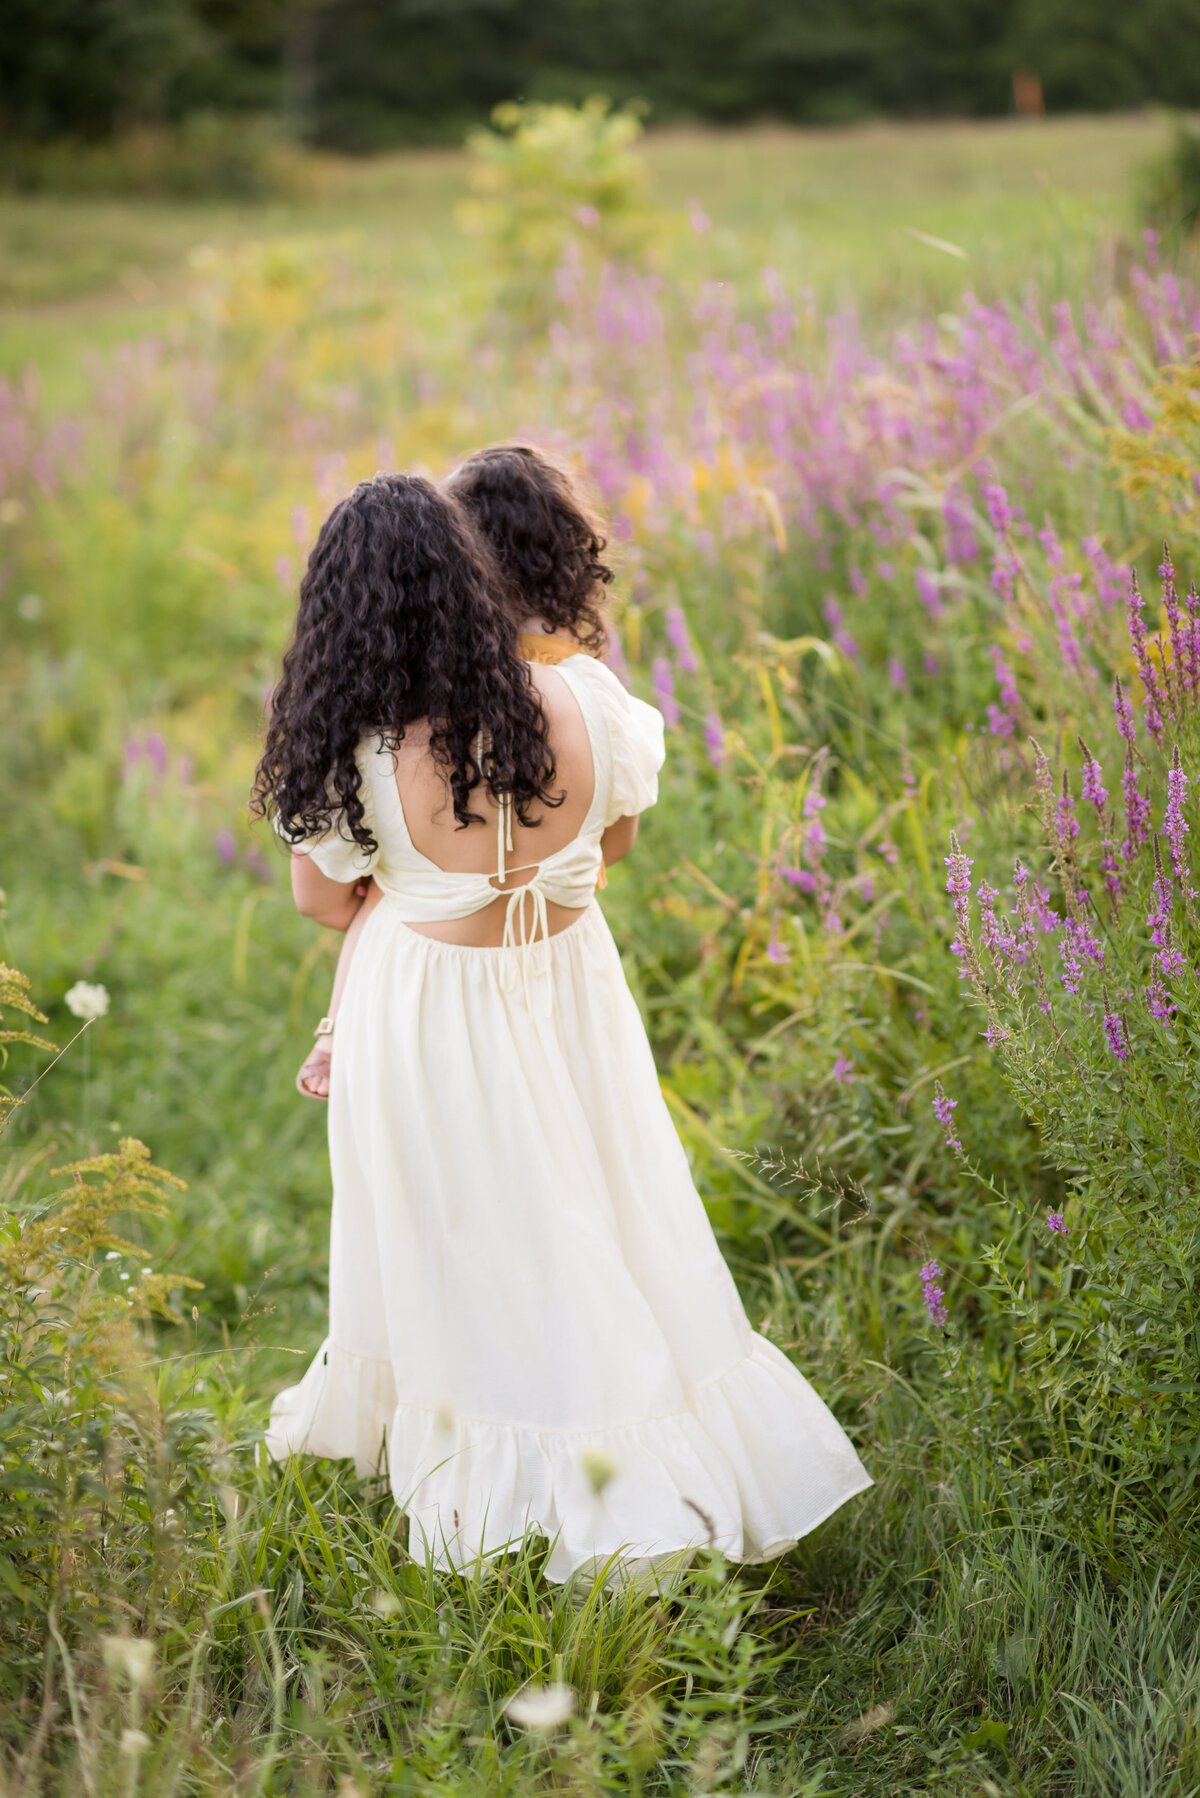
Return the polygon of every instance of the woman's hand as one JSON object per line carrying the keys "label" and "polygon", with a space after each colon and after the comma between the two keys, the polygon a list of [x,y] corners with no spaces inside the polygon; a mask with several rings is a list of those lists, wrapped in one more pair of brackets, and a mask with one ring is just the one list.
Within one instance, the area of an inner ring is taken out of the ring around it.
{"label": "woman's hand", "polygon": [[291,875],[293,896],[297,909],[304,915],[329,928],[343,932],[348,929],[362,905],[370,885],[369,880],[359,880],[348,883],[337,882],[324,875],[308,855],[294,850],[291,859]]}

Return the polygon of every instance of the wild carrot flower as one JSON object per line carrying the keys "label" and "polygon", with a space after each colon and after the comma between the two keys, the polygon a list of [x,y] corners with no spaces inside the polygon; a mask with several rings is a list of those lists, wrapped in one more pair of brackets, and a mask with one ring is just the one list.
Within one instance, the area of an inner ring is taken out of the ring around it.
{"label": "wild carrot flower", "polygon": [[931,1258],[922,1265],[920,1276],[924,1301],[930,1321],[936,1328],[944,1327],[948,1321],[948,1313],[942,1284],[942,1271],[936,1258]]}
{"label": "wild carrot flower", "polygon": [[1068,1227],[1063,1214],[1049,1209],[1046,1218],[1046,1226],[1051,1232],[1060,1233],[1064,1235],[1068,1234]]}
{"label": "wild carrot flower", "polygon": [[704,725],[704,743],[710,762],[714,768],[720,768],[725,758],[725,736],[721,719],[717,714],[711,713],[706,717]]}
{"label": "wild carrot flower", "polygon": [[934,1115],[943,1127],[947,1146],[956,1151],[962,1152],[962,1145],[955,1133],[953,1121],[953,1113],[959,1101],[947,1097],[939,1081],[935,1085],[935,1094],[932,1104]]}
{"label": "wild carrot flower", "polygon": [[680,708],[674,696],[674,682],[670,662],[664,657],[655,657],[652,663],[651,678],[653,691],[659,708],[669,728],[674,728],[679,724]]}

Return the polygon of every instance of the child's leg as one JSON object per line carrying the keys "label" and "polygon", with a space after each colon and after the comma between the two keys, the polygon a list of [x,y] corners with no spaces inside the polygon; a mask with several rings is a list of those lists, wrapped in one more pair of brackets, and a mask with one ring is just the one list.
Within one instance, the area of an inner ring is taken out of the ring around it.
{"label": "child's leg", "polygon": [[[368,883],[366,895],[345,934],[337,965],[327,1016],[330,1021],[335,1020],[355,950],[366,921],[382,896],[379,886],[373,880]],[[319,1037],[297,1076],[298,1089],[306,1096],[326,1101],[329,1094],[332,1032]]]}

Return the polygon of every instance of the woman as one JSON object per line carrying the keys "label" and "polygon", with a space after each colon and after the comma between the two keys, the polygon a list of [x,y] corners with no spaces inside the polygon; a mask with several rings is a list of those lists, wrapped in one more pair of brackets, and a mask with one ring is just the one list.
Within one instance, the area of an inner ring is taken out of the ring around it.
{"label": "woman", "polygon": [[525,662],[485,550],[452,498],[415,477],[387,476],[361,486],[327,519],[310,560],[255,791],[293,845],[293,889],[302,912],[338,929],[352,924],[368,873],[382,895],[363,929],[340,1006],[329,1105],[333,1198],[330,1336],[300,1384],[277,1399],[267,1440],[272,1452],[353,1456],[361,1472],[383,1464],[410,1523],[410,1546],[444,1563],[467,1564],[538,1529],[552,1540],[546,1573],[557,1581],[616,1556],[635,1567],[678,1555],[710,1539],[735,1560],[777,1554],[870,1481],[840,1428],[796,1368],[750,1328],[720,1255],[659,1090],[649,1046],[594,891],[600,869],[633,848],[639,813],[656,800],[662,722],[592,656],[570,654],[553,667]]}

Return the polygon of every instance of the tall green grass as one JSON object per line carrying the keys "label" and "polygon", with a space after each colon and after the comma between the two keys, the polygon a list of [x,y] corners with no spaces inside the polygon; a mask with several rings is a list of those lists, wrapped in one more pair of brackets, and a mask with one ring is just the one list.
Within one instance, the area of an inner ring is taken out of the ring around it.
{"label": "tall green grass", "polygon": [[[331,497],[382,462],[443,468],[460,449],[520,427],[603,446],[591,407],[619,352],[563,368],[527,319],[497,313],[491,275],[421,212],[459,177],[440,162],[430,192],[389,213],[386,170],[361,176],[364,238],[211,246],[145,343],[8,410],[32,432],[25,470],[0,496],[3,619],[5,960],[29,971],[59,1044],[76,1030],[63,999],[78,978],[105,983],[112,1008],[28,1091],[49,1053],[15,1044],[5,1079],[26,1098],[3,1138],[2,1703],[3,1779],[14,1793],[814,1793],[1190,1794],[1196,1791],[1196,1556],[1190,1487],[1157,1512],[1115,1479],[1124,1415],[1096,1412],[1089,1469],[1066,1447],[1080,1411],[1047,1412],[1038,1386],[1064,1262],[1041,1219],[1065,1208],[1082,1258],[1086,1207],[1106,1201],[1105,1162],[1086,1142],[1072,1155],[981,1039],[985,1019],[965,1001],[945,880],[951,830],[997,884],[1020,853],[1051,881],[1028,749],[985,730],[995,642],[1019,660],[1027,725],[1074,780],[1072,728],[1107,756],[1104,691],[1063,675],[1042,552],[1027,539],[1020,656],[986,568],[996,546],[976,495],[977,560],[950,557],[935,468],[910,472],[900,548],[879,545],[869,515],[826,517],[809,537],[763,501],[735,516],[734,432],[695,513],[663,511],[625,467],[618,620],[634,683],[648,693],[669,604],[685,610],[698,667],[674,672],[681,713],[659,804],[604,897],[696,1177],[755,1321],[807,1370],[862,1449],[877,1485],[773,1568],[736,1571],[706,1553],[659,1592],[600,1581],[548,1586],[537,1541],[468,1574],[441,1574],[408,1558],[391,1498],[333,1465],[266,1466],[258,1440],[267,1403],[322,1331],[328,1196],[322,1115],[290,1083],[324,1002],[336,947],[293,913],[279,856],[247,828],[244,805],[263,699],[288,622],[298,561]],[[629,407],[684,395],[703,278],[736,280],[756,325],[768,313],[756,261],[787,224],[755,197],[765,168],[830,190],[817,262],[824,295],[863,294],[876,332],[957,297],[973,270],[901,229],[953,238],[1003,216],[992,298],[1037,269],[1048,301],[1078,282],[1116,310],[1130,304],[1117,257],[1091,262],[1122,187],[1084,158],[1060,203],[1095,207],[1087,231],[1050,233],[1025,198],[1050,134],[965,133],[925,182],[938,134],[659,141],[649,153],[678,202],[704,201],[714,230],[663,230],[663,303],[673,327],[663,354],[620,365]],[[1007,413],[986,452],[1037,528],[1048,508],[1067,543],[1099,530],[1114,555],[1144,555],[1162,514],[1158,498],[1119,490],[1107,460],[1107,418],[1081,401]],[[51,1175],[134,1136],[187,1183],[164,1215],[110,1223],[134,1248],[110,1250],[102,1225],[118,1166]],[[528,1683],[571,1688],[574,1714],[542,1736],[504,1710]],[[826,898],[787,884],[821,792]],[[890,298],[866,268],[872,219],[896,224]],[[945,1269],[949,1332],[930,1327],[918,1270],[934,1254]],[[931,1112],[936,1082],[956,1098],[968,1169]],[[1135,126],[1075,127],[1124,169]],[[948,577],[938,618],[916,596],[918,564]],[[1119,628],[1104,626],[1095,659],[1130,674]],[[815,369],[823,353],[815,306],[796,360]],[[704,721],[718,713],[725,741],[714,766]],[[741,473],[776,480],[756,442]],[[1130,356],[1148,369],[1154,346],[1132,334]],[[573,313],[574,352],[596,347]],[[1029,1333],[1013,1292],[1041,1311]],[[22,345],[58,341],[37,320]],[[49,244],[67,213],[40,214]]]}

